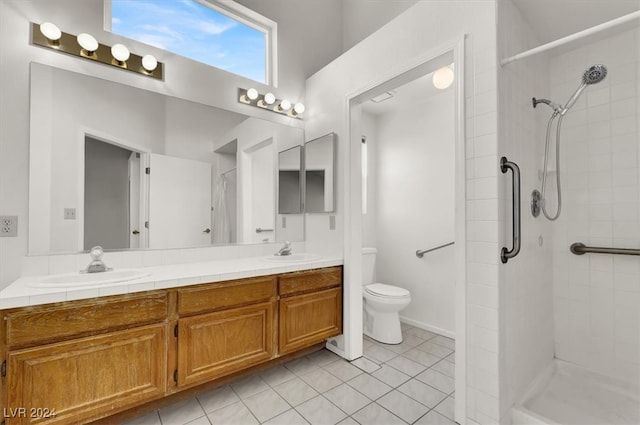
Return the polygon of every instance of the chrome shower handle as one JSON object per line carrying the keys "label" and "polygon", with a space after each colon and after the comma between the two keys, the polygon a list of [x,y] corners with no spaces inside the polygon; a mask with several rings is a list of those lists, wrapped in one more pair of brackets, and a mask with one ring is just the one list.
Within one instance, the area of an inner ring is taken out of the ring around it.
{"label": "chrome shower handle", "polygon": [[518,166],[516,163],[508,161],[506,157],[502,157],[500,160],[500,169],[503,174],[510,170],[512,171],[512,201],[513,205],[512,209],[513,213],[512,223],[513,231],[513,246],[511,250],[509,250],[505,247],[502,248],[500,257],[502,263],[507,263],[508,259],[515,257],[519,253],[521,245],[521,225],[520,202],[520,171]]}

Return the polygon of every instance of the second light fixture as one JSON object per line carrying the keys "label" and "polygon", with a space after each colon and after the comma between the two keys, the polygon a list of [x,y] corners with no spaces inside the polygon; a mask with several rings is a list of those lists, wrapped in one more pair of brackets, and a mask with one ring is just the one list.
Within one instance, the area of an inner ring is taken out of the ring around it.
{"label": "second light fixture", "polygon": [[299,102],[293,105],[287,99],[277,99],[273,93],[268,92],[262,96],[255,88],[251,88],[247,89],[238,89],[238,102],[258,107],[277,113],[289,116],[295,118],[301,119],[300,115],[305,112],[305,105]]}

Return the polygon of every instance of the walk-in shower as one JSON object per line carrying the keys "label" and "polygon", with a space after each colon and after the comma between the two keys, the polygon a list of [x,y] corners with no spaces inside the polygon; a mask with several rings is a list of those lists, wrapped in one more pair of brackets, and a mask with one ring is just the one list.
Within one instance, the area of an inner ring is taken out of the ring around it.
{"label": "walk-in shower", "polygon": [[[583,74],[581,83],[567,102],[564,107],[547,99],[540,99],[532,98],[532,104],[535,109],[539,103],[545,104],[552,108],[553,112],[548,122],[546,134],[544,162],[541,187],[540,191],[534,190],[532,194],[532,213],[536,218],[541,210],[546,218],[552,221],[556,220],[560,215],[562,204],[562,199],[560,181],[560,141],[562,121],[564,116],[577,101],[580,96],[587,86],[601,82],[607,76],[607,69],[604,65],[596,64],[587,69]],[[556,118],[558,118],[556,126],[555,149],[557,205],[556,214],[549,214],[546,207],[546,182],[548,171],[551,132],[553,123]]]}

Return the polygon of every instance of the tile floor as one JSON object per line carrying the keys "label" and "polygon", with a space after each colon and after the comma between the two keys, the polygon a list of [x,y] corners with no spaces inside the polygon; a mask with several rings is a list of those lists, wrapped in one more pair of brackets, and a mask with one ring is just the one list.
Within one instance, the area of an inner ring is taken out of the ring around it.
{"label": "tile floor", "polygon": [[305,424],[320,425],[364,425],[425,424],[452,425],[454,408],[454,340],[427,331],[403,324],[403,343],[396,345],[385,345],[364,337],[364,357],[348,362],[327,350],[323,350],[285,364],[277,366],[229,385],[209,391],[126,422],[122,425],[242,425],[258,424],[281,425]]}

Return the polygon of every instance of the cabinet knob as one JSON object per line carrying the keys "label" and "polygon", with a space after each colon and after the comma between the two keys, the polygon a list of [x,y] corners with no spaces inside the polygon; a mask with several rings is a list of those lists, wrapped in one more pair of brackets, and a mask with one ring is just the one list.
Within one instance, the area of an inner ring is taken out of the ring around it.
{"label": "cabinet knob", "polygon": [[203,229],[203,233],[207,234],[211,233],[211,230],[208,228],[207,227],[204,231]]}
{"label": "cabinet knob", "polygon": [[138,230],[134,230],[133,229],[132,234],[137,235],[140,233]]}

